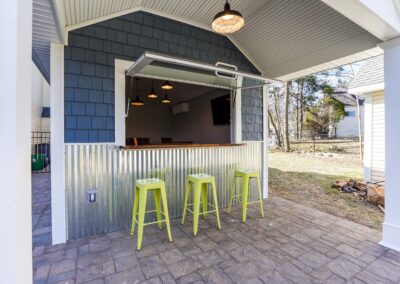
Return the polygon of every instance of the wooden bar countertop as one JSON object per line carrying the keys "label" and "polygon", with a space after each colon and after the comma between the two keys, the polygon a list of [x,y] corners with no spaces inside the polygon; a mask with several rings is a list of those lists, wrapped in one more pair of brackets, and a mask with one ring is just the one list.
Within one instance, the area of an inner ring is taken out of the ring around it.
{"label": "wooden bar countertop", "polygon": [[233,144],[229,143],[215,144],[199,144],[179,143],[175,143],[170,144],[156,144],[140,145],[136,146],[132,145],[128,145],[124,147],[123,148],[127,150],[131,150],[152,149],[160,149],[179,148],[200,148],[221,147],[229,147],[238,146],[242,146],[245,144]]}

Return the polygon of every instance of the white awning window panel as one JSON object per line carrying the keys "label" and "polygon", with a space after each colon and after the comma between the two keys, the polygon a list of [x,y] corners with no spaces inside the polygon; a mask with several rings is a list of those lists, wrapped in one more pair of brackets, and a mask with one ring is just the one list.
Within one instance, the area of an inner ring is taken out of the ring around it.
{"label": "white awning window panel", "polygon": [[[247,82],[252,82],[255,87],[272,84],[280,82],[275,80],[263,77],[257,74],[253,74],[236,70],[238,69],[235,66],[219,62],[215,65],[208,64],[180,58],[146,51],[140,58],[127,69],[126,75],[133,76],[138,76],[193,84],[210,86],[227,89],[235,89],[242,86],[238,86],[238,78],[243,79],[251,79]],[[250,87],[248,84],[246,87]]]}

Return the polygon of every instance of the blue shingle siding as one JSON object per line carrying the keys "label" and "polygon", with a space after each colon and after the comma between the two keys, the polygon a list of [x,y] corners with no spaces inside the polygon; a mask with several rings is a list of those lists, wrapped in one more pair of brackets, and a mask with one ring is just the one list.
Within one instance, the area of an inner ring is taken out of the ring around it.
{"label": "blue shingle siding", "polygon": [[[183,57],[193,60],[214,64],[218,61],[236,65],[239,70],[254,73],[260,73],[233,44],[228,38],[202,29],[165,18],[142,12],[137,12],[69,32],[69,44],[65,48],[65,142],[113,142],[115,137],[114,128],[114,65],[115,59],[121,59],[134,61],[146,50]],[[243,101],[248,103],[243,108],[243,114],[251,116],[243,126],[243,136],[245,140],[256,140],[262,136],[262,124],[259,128],[259,107],[259,101],[251,101],[259,96],[253,94],[248,96],[246,91],[243,97]]]}
{"label": "blue shingle siding", "polygon": [[[246,141],[261,141],[263,137],[263,125],[262,88],[252,88],[250,89],[243,89],[242,92],[242,139]],[[248,80],[244,79],[243,86],[253,86],[258,85],[261,83],[253,80]]]}

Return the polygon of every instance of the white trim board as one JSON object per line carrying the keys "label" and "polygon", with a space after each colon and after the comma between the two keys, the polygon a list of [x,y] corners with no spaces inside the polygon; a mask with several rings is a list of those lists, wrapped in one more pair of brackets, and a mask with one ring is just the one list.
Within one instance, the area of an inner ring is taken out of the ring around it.
{"label": "white trim board", "polygon": [[373,120],[372,101],[372,93],[370,93],[365,95],[364,112],[364,181],[371,182],[372,178],[372,141],[373,135],[372,131],[373,123],[372,118]]}
{"label": "white trim board", "polygon": [[60,44],[52,43],[50,47],[51,53],[50,61],[51,79],[51,98],[50,103],[51,115],[50,120],[51,142],[51,204],[52,226],[52,245],[56,244],[65,243],[67,239],[67,223],[66,202],[65,171],[64,120],[64,45]]}
{"label": "white trim board", "polygon": [[379,83],[363,86],[355,88],[348,89],[348,93],[353,94],[360,95],[373,92],[380,91],[384,90],[384,82],[380,82],[382,83]]}

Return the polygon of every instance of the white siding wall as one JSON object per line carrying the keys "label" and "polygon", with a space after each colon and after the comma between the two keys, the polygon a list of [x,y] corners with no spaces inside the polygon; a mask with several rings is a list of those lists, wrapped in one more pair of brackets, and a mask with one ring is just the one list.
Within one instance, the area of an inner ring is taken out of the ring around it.
{"label": "white siding wall", "polygon": [[385,122],[384,115],[385,117],[384,104],[384,92],[377,92],[372,94],[372,137],[371,146],[372,150],[371,161],[371,177],[373,182],[384,181],[385,177]]}
{"label": "white siding wall", "polygon": [[[50,107],[50,87],[46,80],[45,81],[43,77],[43,107]],[[46,132],[50,132],[50,118],[41,118],[41,131]]]}
{"label": "white siding wall", "polygon": [[43,106],[50,106],[50,88],[48,84],[38,69],[32,61],[32,90],[31,103],[32,101],[31,109],[32,113],[31,128],[32,131],[50,131],[50,122],[49,118],[41,118],[42,110]]}
{"label": "white siding wall", "polygon": [[42,78],[43,78],[40,72],[33,62],[31,63],[32,67],[32,85],[31,108],[32,112],[31,119],[31,130],[34,131],[41,131],[41,117],[43,97],[43,82]]}
{"label": "white siding wall", "polygon": [[[337,124],[336,131],[336,136],[340,138],[354,137],[358,137],[358,124],[357,111],[357,107],[355,106],[345,106],[345,111],[348,112],[354,112],[356,116],[352,117],[345,117]],[[364,113],[363,106],[360,106],[361,120],[361,127],[362,133],[363,135],[364,123]]]}

